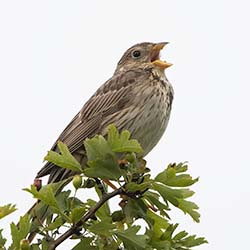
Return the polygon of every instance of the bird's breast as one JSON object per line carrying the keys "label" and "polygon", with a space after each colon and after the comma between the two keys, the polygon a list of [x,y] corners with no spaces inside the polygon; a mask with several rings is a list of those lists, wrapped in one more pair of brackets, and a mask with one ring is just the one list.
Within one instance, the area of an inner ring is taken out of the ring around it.
{"label": "bird's breast", "polygon": [[134,128],[132,132],[132,136],[138,140],[141,144],[144,150],[144,155],[151,151],[158,142],[164,133],[167,126],[170,114],[172,101],[173,97],[173,92],[171,84],[165,79],[155,79],[152,81],[148,81],[148,84],[143,84],[137,94],[136,97],[134,109],[137,110],[137,117],[133,118],[134,122]]}

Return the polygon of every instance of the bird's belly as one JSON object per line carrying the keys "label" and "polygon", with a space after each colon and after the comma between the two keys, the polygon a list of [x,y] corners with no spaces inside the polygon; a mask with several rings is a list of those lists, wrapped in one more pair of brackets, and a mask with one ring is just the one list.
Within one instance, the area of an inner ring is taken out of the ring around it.
{"label": "bird's belly", "polygon": [[155,97],[149,103],[145,104],[141,113],[135,120],[136,128],[132,133],[132,137],[136,138],[139,142],[144,150],[143,154],[144,156],[150,152],[158,142],[162,136],[166,129],[169,118],[170,113],[170,109],[167,104],[164,100],[160,100],[159,98]]}

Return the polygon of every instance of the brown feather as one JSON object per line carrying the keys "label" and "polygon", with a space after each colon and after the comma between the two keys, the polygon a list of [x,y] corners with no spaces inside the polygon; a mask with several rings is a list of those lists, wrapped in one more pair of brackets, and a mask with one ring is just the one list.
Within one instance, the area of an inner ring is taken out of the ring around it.
{"label": "brown feather", "polygon": [[[133,99],[134,92],[132,91],[135,86],[143,83],[143,79],[148,78],[149,72],[141,70],[130,70],[113,76],[113,77],[97,90],[96,92],[73,119],[61,134],[51,150],[58,151],[56,144],[60,141],[64,142],[68,147],[71,153],[73,154],[79,150],[83,151],[83,141],[87,138],[102,132],[110,123],[110,116],[128,108],[130,104],[129,100]],[[51,173],[52,177],[49,181],[61,179],[58,177],[63,175],[64,170],[59,168],[53,164],[48,162],[44,166],[37,174],[36,178],[42,177]],[[61,173],[56,173],[57,170]],[[55,173],[57,176],[55,179]]]}

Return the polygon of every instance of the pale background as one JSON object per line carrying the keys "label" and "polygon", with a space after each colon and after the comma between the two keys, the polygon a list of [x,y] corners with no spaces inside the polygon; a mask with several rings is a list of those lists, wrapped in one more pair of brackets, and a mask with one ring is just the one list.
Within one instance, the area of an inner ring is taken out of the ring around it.
{"label": "pale background", "polygon": [[[194,186],[196,193],[194,200],[200,205],[201,222],[196,224],[187,216],[177,212],[177,220],[190,232],[206,237],[210,243],[199,248],[203,250],[246,249],[248,244],[250,219],[249,214],[250,209],[249,166],[250,161],[249,144],[249,105],[250,79],[249,74],[250,42],[249,27],[250,21],[249,12],[250,6],[249,1],[212,0],[138,1],[133,0],[121,1],[0,1],[0,104],[1,110],[0,149],[1,155],[0,204],[16,203],[19,210],[12,215],[0,221],[0,227],[7,228],[9,221],[16,221],[32,203],[31,196],[20,190],[30,185],[41,166],[43,157],[66,125],[97,88],[113,74],[116,64],[125,50],[136,42],[151,41],[167,41],[171,42],[161,55],[174,65],[165,72],[175,88],[175,97],[169,126],[162,140],[147,158],[148,162],[154,173],[159,172],[170,162],[189,161],[191,175],[200,176],[200,182]],[[66,244],[57,249],[70,249]]]}

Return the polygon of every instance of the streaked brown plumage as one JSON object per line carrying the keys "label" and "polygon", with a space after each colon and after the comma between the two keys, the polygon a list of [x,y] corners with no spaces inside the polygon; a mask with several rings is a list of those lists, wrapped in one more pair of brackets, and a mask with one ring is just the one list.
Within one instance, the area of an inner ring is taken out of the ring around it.
{"label": "streaked brown plumage", "polygon": [[[159,53],[166,43],[142,43],[135,45],[127,50],[119,62],[113,76],[99,88],[73,119],[57,139],[67,144],[71,153],[83,164],[86,162],[86,158],[83,145],[83,141],[88,137],[92,137],[97,134],[106,135],[106,129],[109,124],[113,123],[119,130],[128,129],[131,133],[133,138],[137,139],[141,144],[144,150],[143,156],[145,156],[158,142],[165,130],[169,119],[173,97],[173,90],[171,85],[165,76],[164,69],[172,65],[159,59]],[[56,166],[51,163],[46,163],[44,167],[37,173],[37,179],[49,174],[49,183],[62,180],[74,174],[68,170]],[[58,151],[56,142],[51,150]]]}

